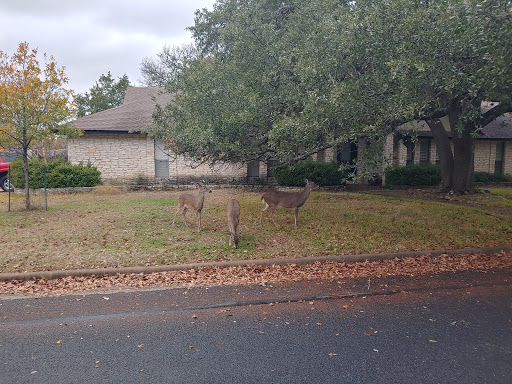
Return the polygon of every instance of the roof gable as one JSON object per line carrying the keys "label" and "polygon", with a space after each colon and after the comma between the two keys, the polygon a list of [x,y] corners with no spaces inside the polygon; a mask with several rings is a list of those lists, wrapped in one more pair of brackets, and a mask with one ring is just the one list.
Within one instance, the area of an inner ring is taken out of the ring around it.
{"label": "roof gable", "polygon": [[152,123],[152,114],[157,104],[164,105],[171,101],[171,96],[165,92],[163,88],[137,87],[128,87],[124,100],[122,105],[77,119],[73,122],[76,128],[85,131],[124,132],[140,132],[142,128]]}

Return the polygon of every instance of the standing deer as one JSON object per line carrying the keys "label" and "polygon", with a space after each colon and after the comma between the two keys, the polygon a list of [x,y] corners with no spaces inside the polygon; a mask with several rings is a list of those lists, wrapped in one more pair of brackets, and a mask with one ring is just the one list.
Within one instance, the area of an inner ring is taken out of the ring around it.
{"label": "standing deer", "polygon": [[229,243],[230,247],[234,242],[234,248],[238,248],[239,239],[240,235],[239,230],[240,208],[240,205],[238,201],[234,199],[229,199],[227,207],[228,221],[228,225],[230,234]]}
{"label": "standing deer", "polygon": [[173,219],[172,226],[174,226],[175,220],[178,213],[182,211],[183,218],[186,226],[188,227],[186,216],[187,209],[195,211],[198,221],[198,232],[202,231],[201,230],[201,211],[203,207],[204,199],[206,194],[213,192],[205,186],[197,184],[199,191],[199,195],[193,195],[188,193],[184,193],[179,196],[177,210]]}
{"label": "standing deer", "polygon": [[261,211],[260,220],[260,226],[262,223],[263,213],[270,208],[270,216],[274,225],[277,226],[273,216],[275,209],[279,207],[286,208],[293,208],[295,217],[295,225],[297,228],[298,212],[299,208],[304,205],[309,196],[311,191],[319,188],[314,182],[306,180],[305,179],[306,185],[303,191],[299,192],[293,192],[277,191],[275,190],[269,191],[262,195],[261,199],[265,206]]}

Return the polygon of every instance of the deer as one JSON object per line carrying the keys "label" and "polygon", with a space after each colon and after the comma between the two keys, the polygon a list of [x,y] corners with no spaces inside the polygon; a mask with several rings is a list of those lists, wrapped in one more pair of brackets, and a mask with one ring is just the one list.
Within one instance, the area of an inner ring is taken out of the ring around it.
{"label": "deer", "polygon": [[205,195],[212,192],[212,191],[205,186],[204,185],[196,184],[199,191],[198,195],[193,195],[188,193],[184,193],[179,196],[177,208],[172,224],[174,226],[177,214],[182,211],[183,218],[186,226],[189,227],[186,219],[186,213],[188,209],[195,211],[198,221],[198,232],[202,231],[201,230],[201,213],[203,206]]}
{"label": "deer", "polygon": [[229,245],[231,247],[233,243],[235,248],[238,248],[239,241],[240,235],[239,229],[240,209],[240,205],[238,201],[234,199],[230,199],[227,206],[228,224],[229,231],[230,235],[229,240]]}
{"label": "deer", "polygon": [[264,212],[270,209],[270,217],[275,227],[278,227],[273,216],[275,209],[279,207],[286,208],[294,208],[295,223],[295,227],[298,227],[298,211],[305,203],[309,196],[311,191],[319,188],[313,181],[309,181],[305,179],[306,184],[304,190],[300,192],[289,192],[273,190],[267,192],[262,195],[261,200],[266,206],[261,210],[260,221],[261,226]]}

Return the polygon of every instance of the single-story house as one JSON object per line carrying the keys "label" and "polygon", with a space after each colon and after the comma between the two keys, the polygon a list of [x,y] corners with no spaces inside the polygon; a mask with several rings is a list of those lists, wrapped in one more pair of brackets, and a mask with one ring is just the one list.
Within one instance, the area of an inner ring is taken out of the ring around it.
{"label": "single-story house", "polygon": [[[485,126],[474,140],[474,172],[485,172],[506,175],[512,175],[512,114],[506,113]],[[389,135],[386,139],[385,150],[386,166],[393,165],[403,166],[412,163],[428,162],[439,163],[439,159],[434,139],[429,127],[424,121],[410,123],[403,129],[415,135],[417,141],[399,139],[404,135]],[[447,117],[441,119],[450,139],[452,135]]]}
{"label": "single-story house", "polygon": [[222,180],[229,181],[249,177],[266,177],[266,168],[263,164],[257,163],[233,165],[220,165],[212,166],[195,164],[183,157],[167,156],[164,142],[156,142],[140,130],[152,123],[152,114],[157,104],[164,105],[170,100],[170,95],[163,92],[162,88],[136,87],[128,87],[124,101],[122,105],[114,108],[80,118],[74,121],[74,125],[84,133],[79,138],[68,140],[68,159],[73,164],[90,164],[100,169],[103,181],[118,182],[130,182],[139,178],[150,179],[166,179],[177,180],[204,179],[208,181]]}
{"label": "single-story house", "polygon": [[[383,162],[369,172],[379,175],[379,181],[385,184],[384,171],[388,166],[404,166],[410,164],[424,162],[439,163],[439,157],[433,136],[425,121],[417,121],[404,124],[396,133],[387,135],[384,141]],[[512,176],[512,113],[505,113],[486,125],[474,139],[474,172],[485,172]],[[353,164],[361,153],[358,149],[366,140],[361,139],[356,143],[347,143],[339,146],[335,149],[331,149],[317,153],[317,158],[325,161],[336,160],[340,163]],[[448,118],[446,117],[441,119],[450,139],[452,134]],[[488,107],[483,103],[483,112]],[[366,178],[360,182],[370,182]]]}
{"label": "single-story house", "polygon": [[[167,156],[164,142],[156,142],[141,131],[143,127],[152,124],[152,114],[156,104],[163,105],[170,101],[170,96],[160,88],[138,87],[128,87],[123,105],[114,108],[80,118],[74,121],[75,126],[83,131],[83,136],[68,141],[68,158],[71,163],[90,163],[101,171],[103,181],[130,182],[142,177],[147,180],[158,179],[176,181],[185,181],[189,179],[204,179],[208,181],[228,181],[246,179],[266,179],[273,174],[264,162],[254,161],[247,164],[207,166],[195,164],[183,157]],[[512,114],[504,114],[486,126],[475,140],[475,171],[479,171],[512,175]],[[384,148],[384,163],[374,172],[383,175],[386,167],[393,165],[403,166],[410,163],[427,162],[438,162],[435,143],[426,122],[412,122],[403,127],[403,132],[412,132],[418,139],[414,141],[402,140],[404,136],[391,134],[386,137]],[[319,161],[337,161],[341,163],[352,163],[358,155],[357,144],[347,143],[334,148],[326,149],[312,157]],[[450,135],[448,119],[442,120]]]}

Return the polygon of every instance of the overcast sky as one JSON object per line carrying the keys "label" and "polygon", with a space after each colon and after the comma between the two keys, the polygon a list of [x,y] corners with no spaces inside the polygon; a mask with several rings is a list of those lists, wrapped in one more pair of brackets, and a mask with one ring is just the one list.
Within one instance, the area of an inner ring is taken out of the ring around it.
{"label": "overcast sky", "polygon": [[0,49],[10,55],[16,52],[20,42],[28,41],[30,48],[38,48],[40,65],[44,63],[42,54],[53,55],[58,65],[66,67],[66,73],[70,80],[67,88],[73,89],[76,93],[83,93],[89,90],[101,76],[109,71],[116,80],[126,73],[132,84],[138,85],[141,77],[139,68],[143,57],[154,57],[166,45],[179,45],[193,41],[185,28],[194,25],[194,13],[196,9],[207,8],[212,11],[215,0],[146,0],[142,1],[110,0],[0,0]]}

